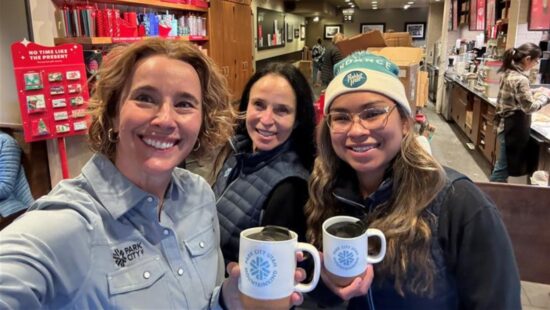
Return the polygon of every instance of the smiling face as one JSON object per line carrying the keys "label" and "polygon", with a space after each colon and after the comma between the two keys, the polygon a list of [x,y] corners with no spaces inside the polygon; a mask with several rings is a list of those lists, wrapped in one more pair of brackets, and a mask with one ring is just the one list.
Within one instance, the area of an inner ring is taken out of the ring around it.
{"label": "smiling face", "polygon": [[246,112],[246,125],[247,131],[252,141],[254,151],[269,151],[284,143],[290,136],[294,127],[296,116],[296,97],[292,87],[288,81],[280,75],[268,74],[257,81],[252,87],[250,91],[249,100]]}
{"label": "smiling face", "polygon": [[197,73],[189,63],[159,55],[153,55],[138,61],[133,74],[128,81],[119,104],[118,115],[114,122],[114,131],[118,132],[119,139],[116,147],[115,164],[122,174],[141,187],[147,187],[146,183],[155,182],[168,183],[172,170],[186,158],[193,148],[200,131],[202,120],[202,107],[201,84]]}
{"label": "smiling face", "polygon": [[359,122],[358,118],[354,116],[354,122],[348,132],[338,133],[330,132],[332,146],[337,156],[351,166],[356,172],[360,180],[364,178],[374,179],[380,181],[393,158],[398,154],[401,146],[401,141],[408,130],[408,127],[401,117],[397,109],[390,109],[396,104],[390,99],[382,95],[376,93],[365,91],[344,94],[336,98],[333,102],[330,108],[330,112],[337,111],[343,112],[358,113],[367,108],[382,108],[386,107],[390,108],[386,125],[379,129],[367,130]]}

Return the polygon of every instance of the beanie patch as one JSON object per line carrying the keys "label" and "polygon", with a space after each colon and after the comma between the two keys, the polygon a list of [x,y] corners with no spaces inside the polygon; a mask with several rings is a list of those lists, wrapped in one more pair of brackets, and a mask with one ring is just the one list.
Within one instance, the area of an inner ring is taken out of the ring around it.
{"label": "beanie patch", "polygon": [[359,87],[365,83],[366,83],[367,79],[367,75],[364,72],[356,70],[345,74],[342,81],[344,86],[351,89]]}

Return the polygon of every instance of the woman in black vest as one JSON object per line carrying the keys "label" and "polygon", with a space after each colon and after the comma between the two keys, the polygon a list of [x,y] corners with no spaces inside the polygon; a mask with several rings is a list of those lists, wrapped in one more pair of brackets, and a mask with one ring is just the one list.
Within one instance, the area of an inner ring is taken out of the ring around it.
{"label": "woman in black vest", "polygon": [[213,188],[217,198],[217,206],[221,229],[221,247],[226,262],[238,260],[240,231],[254,226],[276,225],[286,227],[297,233],[300,241],[304,241],[306,228],[303,208],[308,198],[307,189],[307,182],[314,158],[314,135],[315,117],[313,107],[313,94],[306,79],[297,68],[290,64],[273,63],[257,71],[248,82],[243,92],[239,107],[241,117],[236,133],[218,157],[214,167],[223,165],[219,171]]}

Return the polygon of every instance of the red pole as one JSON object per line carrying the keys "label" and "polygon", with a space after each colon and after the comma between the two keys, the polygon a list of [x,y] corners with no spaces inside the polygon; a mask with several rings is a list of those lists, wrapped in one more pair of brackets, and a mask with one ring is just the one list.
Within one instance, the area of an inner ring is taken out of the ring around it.
{"label": "red pole", "polygon": [[61,163],[62,173],[64,179],[68,179],[69,177],[69,171],[67,157],[66,151],[64,138],[60,137],[57,138],[59,154]]}

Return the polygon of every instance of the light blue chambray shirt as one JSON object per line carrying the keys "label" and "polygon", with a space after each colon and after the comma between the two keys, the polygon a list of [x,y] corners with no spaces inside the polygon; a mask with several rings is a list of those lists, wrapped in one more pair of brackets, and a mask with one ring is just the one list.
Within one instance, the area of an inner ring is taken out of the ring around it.
{"label": "light blue chambray shirt", "polygon": [[0,233],[0,309],[34,309],[38,308],[59,309],[192,309],[219,308],[219,287],[224,275],[223,260],[219,245],[219,228],[214,195],[207,183],[199,176],[178,168],[172,174],[172,178],[158,222],[158,199],[137,187],[122,175],[107,157],[95,154],[77,178],[63,181],[48,194],[35,202],[30,210]]}

